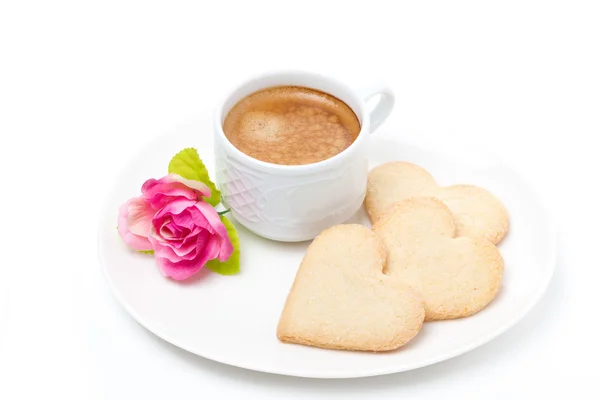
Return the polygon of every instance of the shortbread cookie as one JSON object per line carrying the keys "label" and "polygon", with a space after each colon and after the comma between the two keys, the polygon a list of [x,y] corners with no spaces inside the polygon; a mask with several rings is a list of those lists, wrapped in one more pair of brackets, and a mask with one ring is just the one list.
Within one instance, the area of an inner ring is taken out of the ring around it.
{"label": "shortbread cookie", "polygon": [[450,319],[469,316],[484,308],[496,295],[500,289],[504,266],[500,252],[493,244],[483,238],[454,237],[455,229],[453,216],[445,204],[435,198],[412,198],[400,202],[374,225],[373,230],[383,242],[388,252],[386,273],[410,285],[420,293],[425,304],[426,320]]}
{"label": "shortbread cookie", "polygon": [[372,223],[376,223],[393,205],[405,199],[415,197],[435,197],[443,201],[450,209],[454,216],[457,236],[480,237],[488,240],[495,244],[500,242],[508,230],[508,214],[502,203],[491,193],[479,187],[467,185],[457,185],[445,187],[438,186],[431,175],[424,169],[416,165],[405,162],[389,162],[375,168],[369,173],[367,194],[365,200],[365,206]]}
{"label": "shortbread cookie", "polygon": [[383,245],[372,231],[361,225],[348,224],[331,227],[317,236],[308,248],[289,294],[278,325],[277,336],[281,341],[332,349],[372,351],[386,351],[396,349],[411,340],[421,329],[424,318],[424,308],[419,296],[413,290],[396,279],[383,273],[386,256]]}

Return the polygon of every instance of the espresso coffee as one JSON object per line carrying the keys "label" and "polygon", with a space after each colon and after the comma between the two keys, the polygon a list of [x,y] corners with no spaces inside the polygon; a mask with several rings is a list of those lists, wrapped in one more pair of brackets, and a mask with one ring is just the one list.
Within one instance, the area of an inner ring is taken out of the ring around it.
{"label": "espresso coffee", "polygon": [[239,101],[226,116],[223,126],[225,136],[239,150],[256,159],[270,163],[286,165],[298,165],[314,163],[333,157],[348,148],[357,137],[360,131],[360,124],[355,114],[344,102],[329,94],[308,88],[295,86],[278,86],[256,92]]}

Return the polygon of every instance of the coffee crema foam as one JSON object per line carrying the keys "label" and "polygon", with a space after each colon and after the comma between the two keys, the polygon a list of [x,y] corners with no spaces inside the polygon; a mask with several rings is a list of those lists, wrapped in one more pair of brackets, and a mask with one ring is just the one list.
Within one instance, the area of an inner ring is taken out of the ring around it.
{"label": "coffee crema foam", "polygon": [[281,86],[266,89],[256,92],[244,98],[234,106],[225,118],[223,129],[228,140],[239,150],[256,159],[270,163],[286,165],[298,165],[315,163],[332,157],[343,151],[353,143],[360,131],[360,124],[355,114],[345,103],[331,95],[312,89],[295,86]]}

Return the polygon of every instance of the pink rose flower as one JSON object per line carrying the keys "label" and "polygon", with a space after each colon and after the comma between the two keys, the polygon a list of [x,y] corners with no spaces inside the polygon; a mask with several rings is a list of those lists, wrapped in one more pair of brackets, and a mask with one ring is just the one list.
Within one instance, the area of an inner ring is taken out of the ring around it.
{"label": "pink rose flower", "polygon": [[203,183],[185,179],[175,174],[170,174],[158,180],[150,179],[142,185],[142,196],[130,199],[120,207],[118,226],[120,235],[127,245],[138,251],[153,250],[157,263],[163,274],[177,280],[184,280],[196,273],[210,260],[217,259],[222,262],[227,260],[233,252],[233,247],[226,230],[216,210],[209,204],[204,201],[202,197],[211,197],[210,189]]}

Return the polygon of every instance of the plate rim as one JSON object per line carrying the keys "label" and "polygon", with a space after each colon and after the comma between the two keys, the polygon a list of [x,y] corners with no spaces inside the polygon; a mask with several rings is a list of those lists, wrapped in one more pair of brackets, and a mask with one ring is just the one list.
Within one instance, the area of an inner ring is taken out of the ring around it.
{"label": "plate rim", "polygon": [[[548,261],[543,278],[537,286],[537,290],[528,303],[507,323],[469,343],[421,361],[395,368],[374,368],[362,373],[356,373],[338,372],[334,370],[323,373],[314,374],[306,370],[290,370],[282,371],[275,368],[256,367],[248,363],[232,361],[226,357],[210,356],[191,349],[181,343],[151,328],[124,298],[117,289],[107,270],[103,252],[104,221],[109,212],[110,199],[114,197],[116,189],[114,185],[105,197],[98,223],[97,235],[97,250],[98,258],[104,276],[108,282],[111,291],[120,304],[137,323],[162,340],[169,344],[210,361],[248,370],[277,375],[317,379],[349,379],[388,375],[418,369],[457,357],[490,342],[516,325],[537,305],[546,292],[556,270],[558,233],[555,218],[548,210],[546,203],[533,191],[529,192],[530,197],[538,208],[547,225],[545,240],[550,244],[548,254]],[[483,155],[490,156],[495,160],[496,168],[506,171],[520,179],[522,184],[529,190],[534,187],[528,178],[519,173],[497,154],[486,149]],[[381,139],[396,141],[399,145],[408,145],[431,154],[447,157],[440,153],[439,147],[416,140],[409,141],[385,135],[380,135]],[[143,154],[162,140],[172,131],[187,124],[174,124],[174,125],[150,140],[138,154]],[[115,176],[119,176],[131,168],[138,156],[133,156]]]}

